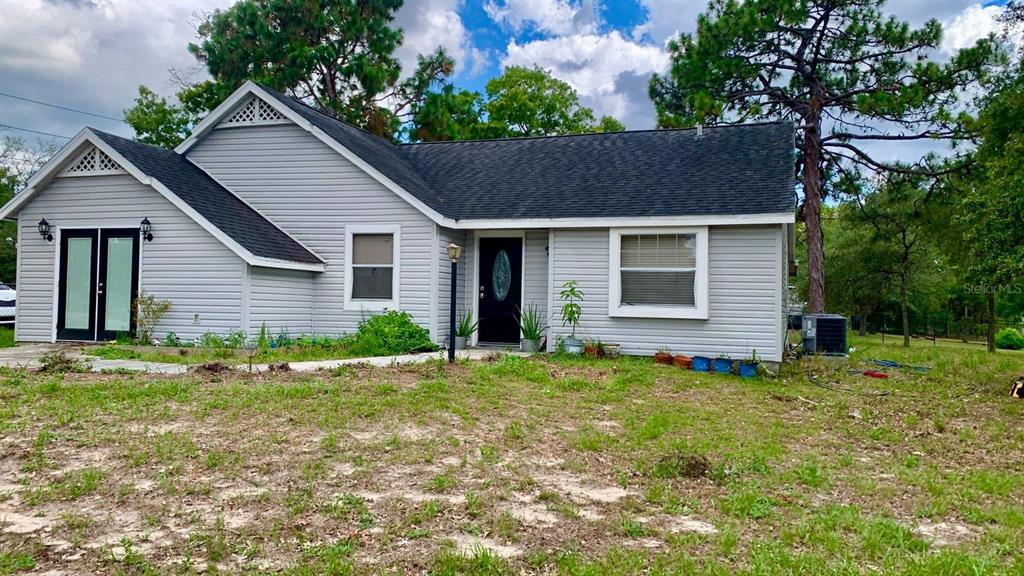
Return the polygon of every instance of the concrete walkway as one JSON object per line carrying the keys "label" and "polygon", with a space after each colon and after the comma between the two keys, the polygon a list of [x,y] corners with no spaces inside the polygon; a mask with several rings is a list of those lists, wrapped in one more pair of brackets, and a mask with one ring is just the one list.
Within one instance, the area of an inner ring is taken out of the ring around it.
{"label": "concrete walkway", "polygon": [[[447,350],[443,350],[436,352],[391,356],[356,358],[332,360],[292,362],[287,363],[292,371],[305,372],[327,369],[332,369],[347,365],[368,365],[382,367],[400,365],[417,364],[440,360],[447,361]],[[504,353],[525,356],[529,355],[514,349],[506,349],[489,348],[485,349],[470,349],[456,351],[457,360],[480,360],[496,353]],[[270,364],[253,364],[253,371],[263,372],[270,369]],[[236,369],[248,370],[248,365],[236,365]]]}
{"label": "concrete walkway", "polygon": [[[40,367],[40,358],[47,354],[63,350],[69,355],[88,365],[93,372],[116,371],[127,371],[166,374],[181,374],[189,372],[189,364],[149,362],[137,360],[113,359],[104,359],[87,356],[88,348],[70,344],[23,344],[12,348],[0,348],[0,366],[32,369]],[[288,362],[290,370],[298,372],[309,372],[324,369],[328,370],[347,365],[367,365],[385,367],[398,365],[415,364],[447,359],[447,351],[442,350],[437,352],[377,357],[353,358],[331,360]],[[484,348],[457,351],[457,360],[479,360],[496,353],[505,353],[526,356],[517,349]],[[266,363],[252,365],[253,372],[266,372],[270,370],[271,365]],[[248,364],[233,364],[234,369],[245,371],[249,369]]]}

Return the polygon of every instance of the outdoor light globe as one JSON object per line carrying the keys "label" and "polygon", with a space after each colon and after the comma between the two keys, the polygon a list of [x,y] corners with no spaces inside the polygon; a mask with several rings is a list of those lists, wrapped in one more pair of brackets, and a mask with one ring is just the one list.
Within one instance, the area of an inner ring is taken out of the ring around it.
{"label": "outdoor light globe", "polygon": [[462,247],[453,243],[450,243],[447,248],[448,256],[452,262],[457,262],[460,258],[462,250]]}

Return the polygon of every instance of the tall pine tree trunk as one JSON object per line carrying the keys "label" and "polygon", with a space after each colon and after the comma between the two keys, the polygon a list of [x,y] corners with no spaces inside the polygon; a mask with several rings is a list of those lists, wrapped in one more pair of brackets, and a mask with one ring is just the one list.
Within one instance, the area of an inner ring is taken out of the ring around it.
{"label": "tall pine tree trunk", "polygon": [[861,310],[861,314],[860,323],[858,329],[858,335],[862,337],[867,335],[867,320],[869,312],[869,308],[864,306]]}
{"label": "tall pine tree trunk", "polygon": [[996,316],[996,300],[994,291],[990,290],[987,293],[988,322],[987,337],[987,349],[989,353],[995,353]]}
{"label": "tall pine tree trunk", "polygon": [[900,281],[900,298],[901,314],[903,337],[903,347],[908,348],[910,347],[910,332],[908,310],[908,302],[905,277]]}
{"label": "tall pine tree trunk", "polygon": [[820,313],[825,311],[825,281],[823,239],[821,220],[822,175],[821,138],[818,117],[808,122],[804,132],[803,171],[804,217],[808,257],[808,305],[811,313]]}

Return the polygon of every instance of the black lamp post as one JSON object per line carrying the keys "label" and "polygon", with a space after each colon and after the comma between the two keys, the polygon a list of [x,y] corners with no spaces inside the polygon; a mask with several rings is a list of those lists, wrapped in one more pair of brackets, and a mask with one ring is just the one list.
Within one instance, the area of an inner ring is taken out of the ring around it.
{"label": "black lamp post", "polygon": [[51,226],[44,217],[38,224],[38,231],[42,238],[48,242],[52,242],[53,238],[51,232]]}
{"label": "black lamp post", "polygon": [[448,354],[448,359],[449,363],[454,363],[455,359],[456,335],[457,271],[457,265],[462,251],[462,247],[453,243],[449,243],[447,250],[451,263],[451,271],[450,316]]}

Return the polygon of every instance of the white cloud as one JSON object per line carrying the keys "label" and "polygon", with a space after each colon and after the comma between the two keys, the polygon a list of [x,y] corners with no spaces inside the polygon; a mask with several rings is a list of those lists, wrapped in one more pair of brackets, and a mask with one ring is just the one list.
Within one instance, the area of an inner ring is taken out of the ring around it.
{"label": "white cloud", "polygon": [[668,55],[660,47],[627,40],[617,30],[606,34],[576,34],[518,44],[514,40],[508,44],[506,56],[501,60],[504,67],[516,65],[531,67],[537,65],[573,86],[579,93],[584,104],[592,108],[598,116],[611,115],[622,121],[630,128],[652,128],[654,123],[653,106],[646,97],[646,83],[652,73],[664,71],[669,63]]}
{"label": "white cloud", "polygon": [[531,27],[540,32],[556,35],[593,32],[596,28],[596,19],[593,4],[590,0],[585,0],[579,4],[568,0],[502,0],[499,4],[498,0],[488,0],[483,8],[493,21],[514,31],[519,32]]}
{"label": "white cloud", "polygon": [[[40,0],[0,1],[0,83],[7,91],[18,95],[116,117],[132,103],[138,85],[145,84],[161,92],[170,92],[168,68],[188,68],[195,61],[185,46],[195,38],[195,16],[229,4],[229,0],[195,0],[186,3],[153,1],[123,2],[100,0],[73,2],[51,2]],[[126,135],[131,131],[123,124],[51,109],[4,98],[0,110],[0,119],[3,123],[66,135],[73,134],[87,124]]]}
{"label": "white cloud", "polygon": [[456,61],[456,77],[475,77],[488,65],[488,54],[473,45],[472,38],[462,22],[459,10],[463,4],[463,0],[408,1],[399,11],[395,18],[394,25],[404,30],[404,44],[395,52],[402,65],[402,70],[407,75],[416,67],[416,56],[433,53],[439,45]]}
{"label": "white cloud", "polygon": [[632,34],[635,39],[640,40],[646,36],[658,45],[662,45],[668,40],[677,36],[683,32],[695,32],[697,23],[697,16],[707,9],[707,2],[700,0],[669,1],[665,0],[640,0],[641,5],[646,9],[648,17],[645,22],[633,29]]}
{"label": "white cloud", "polygon": [[943,37],[941,47],[943,51],[951,54],[957,51],[974,45],[978,40],[1001,30],[1002,25],[997,19],[1003,8],[996,6],[990,6],[984,7],[979,4],[973,4],[950,20],[943,22]]}

